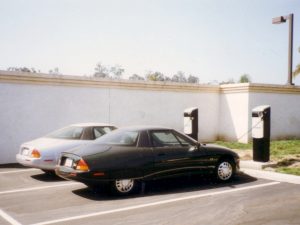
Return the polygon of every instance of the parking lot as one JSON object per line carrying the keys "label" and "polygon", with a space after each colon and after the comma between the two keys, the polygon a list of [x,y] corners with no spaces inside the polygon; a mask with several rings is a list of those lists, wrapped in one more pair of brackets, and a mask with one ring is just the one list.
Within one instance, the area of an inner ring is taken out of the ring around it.
{"label": "parking lot", "polygon": [[149,182],[145,184],[143,191],[136,195],[124,198],[112,196],[102,191],[94,192],[82,184],[47,176],[41,171],[36,169],[14,168],[0,168],[0,224],[11,224],[15,225],[24,224],[103,224],[300,224],[300,190],[299,185],[271,180],[255,178],[243,173],[237,176],[232,182],[225,184],[219,184],[208,178],[202,177],[188,177]]}

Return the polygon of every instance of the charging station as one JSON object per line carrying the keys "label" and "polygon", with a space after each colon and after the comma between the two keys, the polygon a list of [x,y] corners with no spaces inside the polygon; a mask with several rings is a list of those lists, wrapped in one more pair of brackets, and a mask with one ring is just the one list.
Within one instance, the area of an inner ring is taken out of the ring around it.
{"label": "charging station", "polygon": [[198,141],[198,108],[189,108],[184,110],[184,133],[189,136]]}
{"label": "charging station", "polygon": [[252,109],[252,127],[253,149],[253,159],[254,161],[263,162],[268,162],[270,158],[270,127],[271,107],[268,105],[261,105],[263,106],[258,106]]}

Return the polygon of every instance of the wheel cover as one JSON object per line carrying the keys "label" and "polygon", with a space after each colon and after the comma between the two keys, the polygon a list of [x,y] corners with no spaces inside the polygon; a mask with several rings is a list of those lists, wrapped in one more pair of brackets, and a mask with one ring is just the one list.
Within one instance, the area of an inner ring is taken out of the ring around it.
{"label": "wheel cover", "polygon": [[222,162],[218,167],[218,178],[222,180],[227,180],[231,178],[233,171],[231,164],[228,162]]}
{"label": "wheel cover", "polygon": [[115,186],[117,190],[118,191],[122,193],[127,193],[131,191],[133,189],[134,185],[134,180],[132,179],[125,179],[123,180],[116,180],[115,182]]}

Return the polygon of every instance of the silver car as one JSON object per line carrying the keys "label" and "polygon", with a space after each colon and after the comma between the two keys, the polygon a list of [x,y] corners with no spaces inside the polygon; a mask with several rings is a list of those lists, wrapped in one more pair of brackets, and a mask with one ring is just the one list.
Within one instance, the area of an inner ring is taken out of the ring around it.
{"label": "silver car", "polygon": [[38,168],[49,174],[54,174],[54,170],[61,153],[64,151],[77,147],[84,144],[87,144],[94,140],[115,129],[117,127],[108,124],[100,123],[83,123],[79,124],[75,124],[65,127],[47,135],[29,142],[24,143],[21,145],[19,153],[16,156],[16,160],[21,164],[28,167]]}

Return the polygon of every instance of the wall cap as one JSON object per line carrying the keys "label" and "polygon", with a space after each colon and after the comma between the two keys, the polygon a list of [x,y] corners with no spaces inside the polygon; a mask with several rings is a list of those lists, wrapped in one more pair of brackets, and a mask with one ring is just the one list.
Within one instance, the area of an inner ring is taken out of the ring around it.
{"label": "wall cap", "polygon": [[288,85],[268,84],[248,83],[241,83],[237,84],[232,84],[220,85],[220,92],[223,93],[271,93],[292,94],[300,94],[300,86]]}
{"label": "wall cap", "polygon": [[220,90],[218,85],[210,85],[196,84],[184,83],[166,82],[144,81],[118,80],[105,79],[93,77],[85,76],[58,75],[53,75],[37,73],[16,72],[6,71],[0,71],[0,82],[3,83],[33,84],[43,85],[66,86],[86,87],[103,88],[131,89],[150,90],[156,91],[193,92],[212,92],[219,93]]}
{"label": "wall cap", "polygon": [[166,82],[144,81],[118,80],[104,79],[88,76],[60,75],[54,75],[39,73],[16,72],[0,70],[0,83],[30,84],[35,85],[71,86],[78,87],[108,88],[143,90],[163,91],[182,92],[195,92],[218,93],[226,94],[229,93],[269,93],[292,94],[300,94],[300,86],[269,84],[247,83],[229,84],[219,85],[197,84]]}

